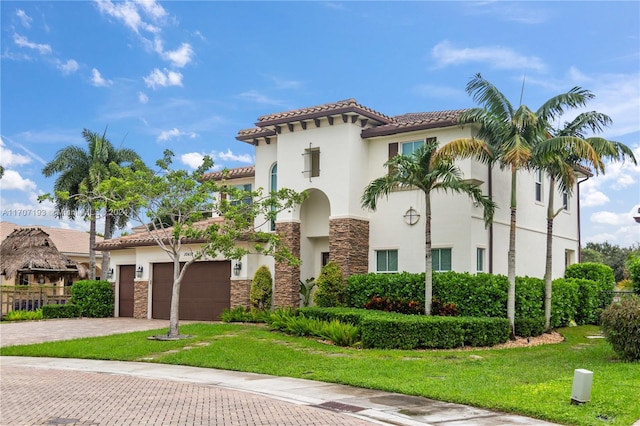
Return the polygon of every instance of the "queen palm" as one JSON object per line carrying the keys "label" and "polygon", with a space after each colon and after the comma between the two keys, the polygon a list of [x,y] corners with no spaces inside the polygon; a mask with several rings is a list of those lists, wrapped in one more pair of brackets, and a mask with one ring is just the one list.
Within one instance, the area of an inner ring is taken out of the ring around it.
{"label": "queen palm", "polygon": [[[408,188],[421,190],[425,197],[425,315],[431,315],[433,273],[431,225],[432,216],[431,211],[431,191],[438,191],[460,193],[466,194],[483,206],[485,223],[492,221],[495,205],[482,192],[478,185],[463,180],[462,172],[454,163],[454,156],[449,153],[440,152],[437,142],[428,141],[411,155],[397,155],[385,163],[389,173],[370,182],[365,189],[361,199],[362,206],[373,211],[377,209],[377,200],[383,196],[387,196],[396,189]],[[478,152],[482,147],[476,143],[463,143],[458,146],[458,157],[467,157]]]}
{"label": "queen palm", "polygon": [[631,149],[624,144],[599,137],[586,138],[585,132],[597,133],[610,124],[611,120],[609,116],[593,111],[580,113],[574,120],[565,124],[563,128],[558,130],[550,130],[548,140],[543,142],[534,149],[533,161],[538,169],[547,173],[549,177],[549,187],[547,213],[546,256],[545,269],[545,298],[544,305],[546,330],[550,329],[552,291],[553,227],[553,221],[565,206],[554,212],[554,195],[557,182],[560,193],[565,193],[570,196],[576,181],[576,168],[586,165],[605,172],[603,163],[593,165],[589,159],[584,159],[577,147],[586,144],[597,154],[598,158],[614,161],[629,159],[636,164],[636,160]]}
{"label": "queen palm", "polygon": [[[568,108],[574,108],[582,106],[593,97],[592,93],[577,87],[549,99],[535,112],[522,104],[516,109],[496,87],[477,73],[466,86],[466,91],[481,107],[470,109],[462,113],[459,118],[459,124],[478,124],[477,138],[470,139],[484,141],[492,154],[488,159],[491,164],[498,163],[501,168],[510,170],[511,177],[510,210],[510,227],[508,257],[508,278],[509,284],[507,300],[507,316],[510,322],[513,336],[515,335],[515,282],[516,260],[516,225],[517,197],[516,184],[518,171],[531,168],[532,149],[541,142],[547,139],[547,123],[552,122]],[[597,162],[592,152],[583,156]],[[456,140],[449,143],[455,146],[460,140]],[[442,149],[447,150],[446,144]]]}
{"label": "queen palm", "polygon": [[[43,175],[47,177],[59,174],[54,184],[56,216],[60,218],[66,216],[73,220],[79,212],[83,213],[85,219],[90,221],[90,245],[89,249],[90,261],[90,278],[95,280],[96,274],[95,256],[96,222],[96,201],[93,196],[93,191],[102,180],[109,177],[109,163],[114,162],[122,163],[139,157],[133,151],[126,149],[115,149],[111,143],[106,139],[106,131],[101,135],[84,128],[82,135],[88,144],[88,150],[74,145],[66,147],[58,151],[54,159],[45,165],[42,171]],[[109,219],[105,221],[105,238],[111,235],[112,215],[107,214]],[[103,263],[103,271],[105,267]]]}

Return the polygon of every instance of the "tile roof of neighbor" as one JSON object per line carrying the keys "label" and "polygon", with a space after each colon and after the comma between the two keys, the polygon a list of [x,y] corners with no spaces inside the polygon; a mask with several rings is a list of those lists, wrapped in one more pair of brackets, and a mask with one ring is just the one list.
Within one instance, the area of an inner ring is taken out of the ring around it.
{"label": "tile roof of neighbor", "polygon": [[382,124],[362,130],[362,138],[387,135],[416,130],[456,125],[459,114],[465,109],[443,111],[410,113],[394,116],[389,116],[357,103],[356,99],[348,99],[342,101],[260,116],[254,128],[243,129],[238,132],[236,139],[245,141],[266,136],[273,136],[277,132],[265,126],[275,125],[332,115],[347,113],[356,113],[373,119]]}
{"label": "tile roof of neighbor", "polygon": [[[2,221],[0,224],[0,241],[2,241],[16,229],[25,228],[39,228],[48,234],[50,239],[55,245],[60,253],[67,255],[88,255],[89,251],[89,232],[36,225],[23,226],[8,222]],[[96,236],[96,242],[103,241],[102,237]]]}
{"label": "tile roof of neighbor", "polygon": [[255,176],[255,166],[246,166],[242,167],[234,168],[204,174],[204,179],[208,180],[237,179],[247,177],[251,177]]}
{"label": "tile roof of neighbor", "polygon": [[[152,235],[145,231],[108,240],[104,240],[100,243],[96,245],[96,250],[104,251],[109,250],[143,246],[152,246],[156,245],[156,241]],[[195,223],[194,226],[204,228],[214,223],[223,221],[223,217],[212,217]],[[182,244],[197,243],[201,242],[204,240],[192,239],[184,239]],[[161,230],[155,230],[150,233],[157,236],[163,235]],[[165,235],[170,236],[173,228],[171,227],[165,229]]]}

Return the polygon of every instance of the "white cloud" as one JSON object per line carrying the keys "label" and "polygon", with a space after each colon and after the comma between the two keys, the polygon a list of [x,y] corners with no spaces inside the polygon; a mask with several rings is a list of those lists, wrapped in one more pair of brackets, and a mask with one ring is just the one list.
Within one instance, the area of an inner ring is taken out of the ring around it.
{"label": "white cloud", "polygon": [[470,48],[458,48],[448,41],[445,40],[434,46],[432,50],[432,56],[435,60],[438,67],[444,67],[452,65],[457,65],[476,62],[485,63],[494,68],[501,69],[530,69],[540,71],[544,71],[546,66],[540,58],[533,56],[528,57],[519,54],[510,49],[498,46],[494,46]]}
{"label": "white cloud", "polygon": [[174,128],[170,130],[162,131],[158,137],[157,136],[157,141],[167,141],[167,140],[184,136],[191,138],[195,138],[199,135],[194,132],[181,132],[178,128]]}
{"label": "white cloud", "polygon": [[75,72],[79,69],[79,65],[77,61],[70,59],[65,62],[59,61],[57,65],[58,69],[62,71],[63,75],[67,75],[71,74]]}
{"label": "white cloud", "polygon": [[91,80],[93,85],[97,87],[105,87],[110,85],[113,83],[109,80],[107,80],[102,77],[100,72],[95,68],[93,68],[92,71],[92,78]]}
{"label": "white cloud", "polygon": [[182,160],[180,161],[193,169],[195,169],[203,164],[204,155],[200,153],[194,152],[190,153],[187,153],[182,155],[180,159]]}
{"label": "white cloud", "polygon": [[31,26],[32,20],[33,22],[32,18],[27,15],[25,11],[21,9],[17,9],[16,14],[16,15],[20,20],[22,24],[25,28],[30,28]]}
{"label": "white cloud", "polygon": [[229,149],[225,152],[221,152],[217,153],[217,158],[226,161],[235,161],[249,164],[253,164],[254,160],[252,155],[246,154],[235,154]]}
{"label": "white cloud", "polygon": [[52,53],[52,49],[50,45],[46,44],[40,44],[29,41],[27,37],[14,33],[12,38],[17,46],[36,50],[43,55]]}
{"label": "white cloud", "polygon": [[283,105],[283,101],[271,98],[255,90],[249,90],[251,91],[244,92],[239,94],[238,97],[253,102],[262,104],[275,105]]}
{"label": "white cloud", "polygon": [[156,33],[160,31],[159,28],[149,23],[143,21],[138,11],[138,4],[147,12],[154,10],[155,6],[162,8],[154,2],[148,2],[153,4],[145,5],[146,1],[135,3],[130,1],[113,3],[111,0],[97,0],[98,9],[101,13],[106,14],[120,21],[136,33],[138,33],[142,30],[152,33]]}
{"label": "white cloud", "polygon": [[617,213],[606,211],[594,212],[590,217],[590,221],[597,224],[610,225],[623,225],[629,222],[630,218],[628,213]]}
{"label": "white cloud", "polygon": [[27,156],[13,153],[10,149],[6,148],[6,146],[0,137],[0,163],[6,168],[13,166],[18,166],[27,164],[31,162],[31,158]]}
{"label": "white cloud", "polygon": [[0,190],[4,191],[7,190],[20,190],[22,191],[35,190],[36,184],[32,180],[23,178],[17,171],[13,170],[5,170],[4,174],[0,180]]}
{"label": "white cloud", "polygon": [[182,81],[183,75],[179,72],[171,71],[164,68],[164,72],[156,68],[147,76],[143,78],[147,86],[155,90],[155,89],[159,87],[176,86],[182,86]]}
{"label": "white cloud", "polygon": [[164,18],[168,15],[165,9],[154,0],[147,0],[143,1],[140,1],[136,4],[143,9],[147,15],[151,16],[156,21],[160,20]]}
{"label": "white cloud", "polygon": [[194,52],[190,44],[186,43],[182,43],[182,45],[177,49],[173,51],[161,52],[163,58],[172,62],[174,66],[181,68],[190,62],[191,62]]}
{"label": "white cloud", "polygon": [[149,99],[147,95],[146,94],[142,92],[138,92],[138,99],[140,103],[144,104],[148,103]]}

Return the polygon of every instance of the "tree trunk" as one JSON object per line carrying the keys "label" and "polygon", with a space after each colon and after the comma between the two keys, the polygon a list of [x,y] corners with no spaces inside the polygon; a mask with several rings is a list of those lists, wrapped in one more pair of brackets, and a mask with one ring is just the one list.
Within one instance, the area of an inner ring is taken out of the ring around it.
{"label": "tree trunk", "polygon": [[431,202],[429,193],[425,193],[425,269],[425,315],[431,315],[433,286],[433,272],[432,251],[431,222]]}
{"label": "tree trunk", "polygon": [[544,276],[545,286],[544,308],[545,322],[545,332],[550,330],[552,292],[552,243],[553,235],[554,205],[554,190],[555,182],[552,176],[550,178],[549,199],[548,203],[547,216],[546,254],[545,272]]}
{"label": "tree trunk", "polygon": [[516,266],[516,209],[517,205],[516,198],[516,170],[512,168],[511,185],[511,195],[510,218],[510,230],[508,256],[508,278],[509,284],[507,306],[507,316],[509,320],[511,329],[511,338],[515,340],[515,288]]}
{"label": "tree trunk", "polygon": [[96,236],[96,213],[94,209],[91,209],[90,214],[90,224],[89,259],[90,279],[95,281],[96,277],[96,256],[95,252]]}
{"label": "tree trunk", "polygon": [[179,253],[175,253],[173,259],[174,267],[173,276],[174,280],[172,288],[172,293],[170,309],[170,321],[168,337],[173,338],[179,337],[179,304],[181,281]]}
{"label": "tree trunk", "polygon": [[[113,217],[109,209],[107,207],[105,217],[104,236],[104,240],[108,240],[112,238],[113,229],[112,226],[112,221]],[[106,280],[106,274],[109,269],[110,259],[110,251],[102,251],[102,274],[101,278]]]}

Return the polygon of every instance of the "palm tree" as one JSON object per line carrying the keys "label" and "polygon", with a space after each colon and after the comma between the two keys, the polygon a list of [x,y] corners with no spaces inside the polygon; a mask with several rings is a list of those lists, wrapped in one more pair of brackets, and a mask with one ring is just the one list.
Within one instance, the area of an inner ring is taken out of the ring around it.
{"label": "palm tree", "polygon": [[[585,138],[585,130],[593,133],[600,132],[612,122],[609,116],[593,111],[580,113],[573,121],[564,124],[563,129],[549,132],[549,139],[534,149],[534,163],[538,169],[547,173],[549,177],[549,188],[547,212],[546,258],[544,279],[545,283],[545,298],[544,302],[545,320],[545,329],[549,330],[551,317],[552,279],[553,221],[566,205],[554,212],[554,194],[557,181],[560,194],[565,193],[570,196],[576,181],[576,168],[585,165],[594,167],[596,171],[601,169],[604,174],[604,167],[601,163],[596,165],[592,164],[590,160],[580,155],[580,150],[575,148],[587,144],[596,154],[601,159],[606,159],[614,161],[623,161],[628,158],[636,164],[636,160],[631,149],[624,144],[598,137]],[[552,150],[554,143],[557,149]],[[592,152],[587,149],[583,152]]]}
{"label": "palm tree", "polygon": [[[388,174],[374,180],[367,185],[361,198],[361,205],[365,208],[375,211],[377,207],[377,200],[382,197],[397,189],[406,188],[419,189],[425,194],[425,315],[431,315],[433,268],[432,260],[431,215],[431,191],[438,191],[464,193],[483,206],[485,223],[491,222],[495,206],[482,192],[478,185],[463,180],[462,172],[453,162],[454,156],[439,151],[437,141],[428,141],[409,156],[397,155],[384,164],[389,170]],[[482,149],[478,143],[467,143],[458,145],[458,157],[461,158],[479,154],[477,149]]]}
{"label": "palm tree", "polygon": [[[55,196],[54,199],[57,218],[66,216],[73,220],[78,212],[82,211],[85,218],[90,221],[90,245],[89,249],[90,259],[90,278],[95,280],[96,274],[95,256],[96,222],[96,201],[93,196],[93,191],[102,180],[109,177],[109,163],[115,162],[133,161],[129,158],[138,158],[137,154],[129,149],[117,150],[106,138],[106,131],[101,135],[84,128],[82,135],[89,145],[87,150],[77,146],[69,146],[58,151],[54,159],[45,165],[42,171],[43,175],[47,177],[59,174],[54,184],[54,192],[68,194],[68,196]],[[105,238],[110,237],[114,218],[107,212],[105,224]],[[103,265],[103,271],[109,266],[107,257],[107,266]]]}
{"label": "palm tree", "polygon": [[[524,104],[515,109],[505,96],[492,84],[477,73],[466,86],[466,91],[481,107],[468,110],[462,113],[459,119],[459,124],[475,124],[479,126],[477,138],[486,143],[491,152],[490,165],[496,162],[504,169],[508,169],[511,174],[510,217],[510,232],[508,254],[508,277],[509,285],[507,301],[507,316],[511,325],[513,338],[515,335],[515,282],[516,260],[516,225],[517,197],[516,184],[518,171],[531,168],[532,149],[547,138],[547,125],[563,113],[566,108],[574,108],[582,106],[593,97],[592,93],[577,87],[547,100],[535,113]],[[451,141],[453,145],[459,141]]]}

